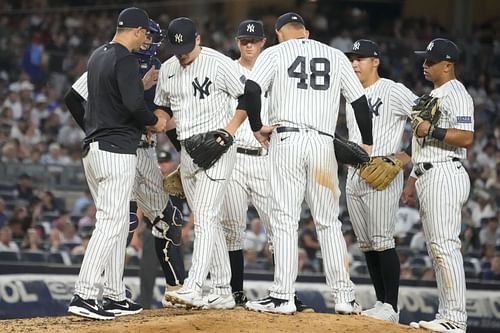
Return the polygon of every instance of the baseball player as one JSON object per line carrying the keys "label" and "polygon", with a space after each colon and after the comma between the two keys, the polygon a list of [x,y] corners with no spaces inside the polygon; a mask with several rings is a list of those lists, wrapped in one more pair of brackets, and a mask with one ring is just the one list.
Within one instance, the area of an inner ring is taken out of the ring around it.
{"label": "baseball player", "polygon": [[[154,248],[165,275],[167,285],[174,287],[182,284],[185,274],[181,254],[179,249],[180,243],[182,220],[182,214],[174,206],[163,189],[163,177],[157,165],[155,146],[155,135],[148,139],[143,133],[137,149],[137,168],[130,206],[130,218],[128,243],[138,223],[136,214],[138,205],[149,221],[153,221]],[[150,19],[149,34],[146,38],[146,42],[134,53],[139,63],[139,74],[143,76],[144,92],[144,100],[149,110],[154,110],[153,101],[158,70],[161,64],[158,59],[154,56],[161,44],[164,34],[159,24]],[[86,101],[88,97],[87,88],[87,71],[74,83],[71,90],[65,97],[68,107],[77,122],[84,129],[83,125],[84,110],[81,101]],[[176,135],[169,130],[168,135],[175,142],[171,137]]]}
{"label": "baseball player", "polygon": [[466,148],[472,144],[474,127],[474,108],[472,99],[463,84],[455,78],[455,65],[459,57],[458,47],[450,40],[438,38],[430,42],[425,51],[415,51],[424,58],[423,71],[425,78],[433,83],[434,88],[429,95],[438,98],[438,104],[441,115],[437,123],[431,126],[430,121],[423,121],[415,129],[415,134],[412,141],[412,160],[414,167],[402,195],[403,202],[408,203],[415,199],[415,189],[420,203],[420,214],[429,254],[433,262],[439,294],[439,308],[435,319],[431,321],[420,321],[418,326],[432,331],[445,332],[465,333],[467,317],[465,298],[466,287],[463,260],[460,250],[461,210],[468,197],[470,189],[470,179],[460,160],[466,159]]}
{"label": "baseball player", "polygon": [[[362,87],[345,55],[340,51],[319,42],[308,39],[309,33],[305,28],[303,19],[297,13],[286,13],[278,18],[275,28],[280,44],[264,50],[258,58],[250,76],[245,85],[245,102],[251,127],[258,141],[265,146],[269,146],[270,182],[270,215],[275,263],[274,281],[268,297],[246,303],[249,310],[289,314],[296,312],[294,283],[297,277],[298,239],[297,224],[300,218],[301,204],[305,198],[316,224],[324,260],[326,280],[332,290],[336,312],[344,314],[361,313],[361,307],[355,302],[354,285],[349,279],[347,250],[338,216],[340,194],[333,140],[341,94],[352,104],[366,149],[370,151],[372,142],[371,115]],[[260,95],[262,91],[270,94],[269,123],[276,126],[263,126],[260,117]]]}
{"label": "baseball player", "polygon": [[[132,6],[122,11],[118,17],[116,33],[112,41],[96,49],[89,58],[88,67],[88,101],[83,123],[86,135],[83,148],[83,164],[89,188],[97,208],[97,221],[86,251],[75,287],[74,295],[67,310],[73,314],[90,318],[106,320],[113,319],[116,315],[125,315],[140,312],[143,308],[138,304],[126,299],[123,275],[126,241],[129,227],[128,206],[132,192],[137,160],[135,155],[140,136],[146,125],[155,132],[165,131],[167,123],[167,115],[161,111],[150,112],[143,100],[143,86],[138,74],[139,64],[131,52],[138,50],[145,41],[149,28],[149,18],[146,12]],[[102,293],[105,303],[103,307],[97,302],[101,282],[105,282]]]}
{"label": "baseball player", "polygon": [[[194,22],[182,16],[170,22],[167,32],[170,52],[176,55],[166,61],[161,67],[156,93],[155,102],[160,108],[172,111],[175,118],[177,131],[182,145],[180,166],[182,183],[188,203],[194,215],[195,235],[191,267],[182,289],[165,292],[167,300],[175,304],[184,304],[188,306],[214,308],[233,308],[235,304],[230,285],[230,266],[227,248],[220,220],[220,213],[228,181],[236,159],[236,146],[231,146],[214,165],[207,169],[200,168],[186,150],[185,142],[191,142],[192,137],[222,127],[233,136],[239,126],[246,118],[246,113],[242,111],[233,112],[233,100],[243,94],[243,83],[244,77],[240,75],[236,64],[229,58],[212,49],[200,46],[200,39]],[[202,298],[202,287],[207,277],[211,264],[225,279],[212,284],[212,291],[207,297]]]}
{"label": "baseball player", "polygon": [[[376,190],[363,180],[355,168],[350,167],[348,171],[346,190],[347,205],[350,217],[358,242],[360,249],[364,252],[368,268],[377,298],[374,308],[363,311],[363,314],[379,319],[395,322],[399,322],[398,298],[400,267],[398,256],[395,249],[394,232],[399,200],[403,185],[403,172],[400,172],[388,187],[381,191]],[[380,52],[377,44],[370,40],[359,39],[352,46],[352,50],[346,53],[350,60],[354,70],[364,88],[373,113],[372,119],[373,127],[373,147],[372,156],[386,156],[393,155],[405,164],[410,161],[410,156],[401,150],[401,143],[405,125],[417,97],[403,85],[388,79],[380,78],[378,74],[378,67],[380,63]],[[350,141],[361,144],[361,135],[355,121],[354,111],[350,105],[346,105],[346,120]]]}

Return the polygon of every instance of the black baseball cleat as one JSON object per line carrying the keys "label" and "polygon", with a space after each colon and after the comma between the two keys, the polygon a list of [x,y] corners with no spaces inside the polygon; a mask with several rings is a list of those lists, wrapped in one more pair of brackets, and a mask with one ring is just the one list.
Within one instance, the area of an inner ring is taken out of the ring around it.
{"label": "black baseball cleat", "polygon": [[112,300],[108,298],[104,298],[103,308],[107,311],[112,313],[116,316],[122,316],[136,314],[142,311],[143,309],[141,305],[132,301],[128,299],[123,300],[119,301]]}
{"label": "black baseball cleat", "polygon": [[111,320],[115,318],[115,315],[111,312],[106,311],[98,304],[96,300],[90,299],[85,300],[78,295],[74,295],[68,307],[68,312],[75,315],[93,319],[102,320]]}
{"label": "black baseball cleat", "polygon": [[299,312],[310,313],[314,313],[315,311],[313,308],[305,304],[296,296],[294,298],[295,305],[298,313]]}
{"label": "black baseball cleat", "polygon": [[237,307],[244,307],[248,300],[246,296],[243,291],[233,292],[233,296]]}

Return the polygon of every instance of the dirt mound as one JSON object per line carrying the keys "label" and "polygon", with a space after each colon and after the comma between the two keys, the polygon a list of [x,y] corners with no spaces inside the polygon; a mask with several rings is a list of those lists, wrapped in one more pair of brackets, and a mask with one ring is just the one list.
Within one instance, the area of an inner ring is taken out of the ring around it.
{"label": "dirt mound", "polygon": [[359,332],[364,333],[373,332],[394,333],[407,332],[418,333],[429,332],[424,330],[413,329],[408,326],[398,325],[384,322],[361,316],[343,316],[330,314],[308,313],[301,313],[290,316],[260,313],[242,310],[218,311],[201,311],[178,309],[159,309],[157,310],[146,310],[137,315],[121,317],[111,321],[95,321],[74,316],[44,317],[0,321],[0,332],[5,333],[17,333],[21,332],[40,333],[109,333],[113,332],[126,333],[157,333],[164,332],[173,333],[178,332],[182,333],[193,332],[203,333],[207,332],[236,333],[257,332],[261,333],[296,332],[313,333],[320,332],[341,333],[345,332],[354,333]]}

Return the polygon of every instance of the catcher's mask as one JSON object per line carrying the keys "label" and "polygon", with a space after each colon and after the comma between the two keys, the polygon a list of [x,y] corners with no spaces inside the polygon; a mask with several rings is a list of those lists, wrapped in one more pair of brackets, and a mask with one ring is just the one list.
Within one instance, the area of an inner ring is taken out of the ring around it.
{"label": "catcher's mask", "polygon": [[151,40],[147,45],[143,44],[137,52],[139,54],[147,56],[154,56],[161,45],[163,40],[166,36],[165,31],[161,29],[160,25],[152,19],[149,19],[150,22],[149,27],[149,31],[148,40]]}

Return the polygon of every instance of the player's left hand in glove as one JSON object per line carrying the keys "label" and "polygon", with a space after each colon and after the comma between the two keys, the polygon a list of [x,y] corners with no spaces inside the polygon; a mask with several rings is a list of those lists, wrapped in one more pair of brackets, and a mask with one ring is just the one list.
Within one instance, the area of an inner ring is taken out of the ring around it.
{"label": "player's left hand in glove", "polygon": [[230,133],[223,129],[217,129],[205,133],[194,135],[185,141],[185,148],[186,150],[193,160],[193,162],[201,168],[206,170],[213,166],[230,147],[233,144],[234,140]]}
{"label": "player's left hand in glove", "polygon": [[431,96],[427,94],[423,94],[417,101],[416,105],[413,106],[411,114],[411,120],[413,135],[417,137],[423,137],[418,135],[417,136],[419,126],[425,121],[427,121],[432,125],[436,125],[440,117],[441,112],[440,112],[438,104],[438,98]]}
{"label": "player's left hand in glove", "polygon": [[336,135],[334,139],[334,149],[337,161],[344,164],[348,164],[357,168],[371,160],[367,152],[360,146],[354,142],[345,139],[341,137]]}
{"label": "player's left hand in glove", "polygon": [[175,171],[174,171],[165,177],[163,181],[163,184],[165,192],[173,196],[177,197],[181,199],[185,199],[185,194],[183,188],[181,179],[180,166],[178,166]]}
{"label": "player's left hand in glove", "polygon": [[379,191],[384,190],[394,179],[402,169],[404,163],[398,159],[393,155],[389,156],[381,156],[373,157],[370,162],[362,166],[360,170],[360,175],[370,186]]}

